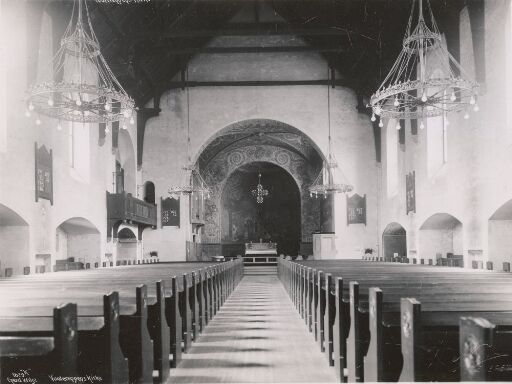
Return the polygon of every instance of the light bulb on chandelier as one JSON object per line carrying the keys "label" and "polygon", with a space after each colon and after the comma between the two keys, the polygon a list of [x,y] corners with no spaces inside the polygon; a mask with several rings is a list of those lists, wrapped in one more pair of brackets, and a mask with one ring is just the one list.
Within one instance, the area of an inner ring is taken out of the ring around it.
{"label": "light bulb on chandelier", "polygon": [[397,122],[396,129],[396,130],[400,130],[401,128],[400,122]]}
{"label": "light bulb on chandelier", "polygon": [[[448,113],[467,110],[469,105],[475,106],[479,86],[468,75],[447,49],[443,38],[435,21],[429,0],[413,0],[411,12],[402,43],[402,49],[396,61],[380,86],[370,99],[370,105],[374,113],[382,118],[401,119],[421,119],[444,115]],[[426,3],[425,14],[423,7]]]}
{"label": "light bulb on chandelier", "polygon": [[109,123],[122,120],[123,112],[129,117],[134,109],[134,102],[121,85],[109,67],[100,50],[100,45],[92,27],[87,0],[74,0],[73,9],[69,23],[60,41],[59,49],[41,77],[55,80],[38,83],[30,86],[27,92],[28,111],[35,111],[39,114],[55,118],[60,120],[87,123]]}
{"label": "light bulb on chandelier", "polygon": [[385,127],[384,126],[382,119],[380,119],[379,122],[378,126],[381,128]]}

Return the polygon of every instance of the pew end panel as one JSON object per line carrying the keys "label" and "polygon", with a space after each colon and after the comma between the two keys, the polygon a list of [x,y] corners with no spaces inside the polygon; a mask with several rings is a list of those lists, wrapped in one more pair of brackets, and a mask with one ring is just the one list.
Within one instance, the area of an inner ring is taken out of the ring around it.
{"label": "pew end panel", "polygon": [[[5,332],[7,327],[2,326],[0,330],[0,382],[8,382],[13,379],[27,377],[42,382],[48,382],[50,376],[76,376],[78,372],[77,368],[78,351],[77,308],[75,304],[68,303],[57,307],[53,309],[53,318],[29,318],[28,325],[25,317],[2,319],[2,325],[8,322],[15,326],[20,331],[12,330]],[[51,326],[44,329],[44,322]]]}
{"label": "pew end panel", "polygon": [[170,330],[165,313],[166,312],[165,301],[165,284],[162,280],[156,281],[156,302],[152,305],[148,306],[148,326],[150,335],[153,341],[154,370],[158,371],[158,383],[165,383],[169,377],[170,361],[169,357],[170,351]]}
{"label": "pew end panel", "polygon": [[484,318],[472,317],[460,317],[459,347],[460,355],[460,379],[463,381],[512,381],[512,317],[509,326],[496,326]]}

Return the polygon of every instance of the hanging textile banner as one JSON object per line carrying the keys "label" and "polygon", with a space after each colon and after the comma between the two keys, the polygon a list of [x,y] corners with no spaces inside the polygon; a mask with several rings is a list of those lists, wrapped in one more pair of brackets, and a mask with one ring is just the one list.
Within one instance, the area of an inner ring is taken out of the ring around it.
{"label": "hanging textile banner", "polygon": [[177,199],[169,197],[164,200],[161,198],[161,227],[168,226],[175,226],[180,227],[180,201],[179,196]]}
{"label": "hanging textile banner", "polygon": [[53,206],[53,172],[52,168],[53,158],[52,149],[48,151],[43,144],[39,149],[36,141],[35,146],[35,201],[37,202],[39,198],[50,200],[50,202]]}
{"label": "hanging textile banner", "polygon": [[412,172],[406,175],[406,213],[407,215],[411,211],[415,213],[416,212],[415,191],[415,171]]}
{"label": "hanging textile banner", "polygon": [[351,224],[366,224],[366,193],[363,197],[357,194],[357,193],[350,197],[349,198],[347,194],[347,226]]}

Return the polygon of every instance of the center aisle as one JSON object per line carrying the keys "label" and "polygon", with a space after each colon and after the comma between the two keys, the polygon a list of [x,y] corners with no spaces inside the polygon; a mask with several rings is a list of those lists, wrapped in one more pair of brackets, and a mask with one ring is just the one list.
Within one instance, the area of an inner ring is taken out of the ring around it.
{"label": "center aisle", "polygon": [[245,276],[227,301],[192,347],[188,353],[183,355],[183,360],[177,369],[172,369],[168,383],[282,383],[289,382],[324,383],[336,382],[334,370],[329,368],[326,356],[320,352],[319,347],[308,333],[304,322],[299,316],[277,276]]}

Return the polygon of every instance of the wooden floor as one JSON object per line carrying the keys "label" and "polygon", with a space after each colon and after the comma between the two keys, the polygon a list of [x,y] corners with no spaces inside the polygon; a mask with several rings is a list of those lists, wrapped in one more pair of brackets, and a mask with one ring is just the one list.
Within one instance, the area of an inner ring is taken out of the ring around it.
{"label": "wooden floor", "polygon": [[292,382],[321,383],[336,382],[334,370],[329,368],[326,356],[320,352],[319,347],[308,332],[304,323],[293,306],[277,276],[244,276],[240,284],[194,344],[189,353],[183,355],[183,360],[177,369],[172,369],[169,383],[288,383]]}

